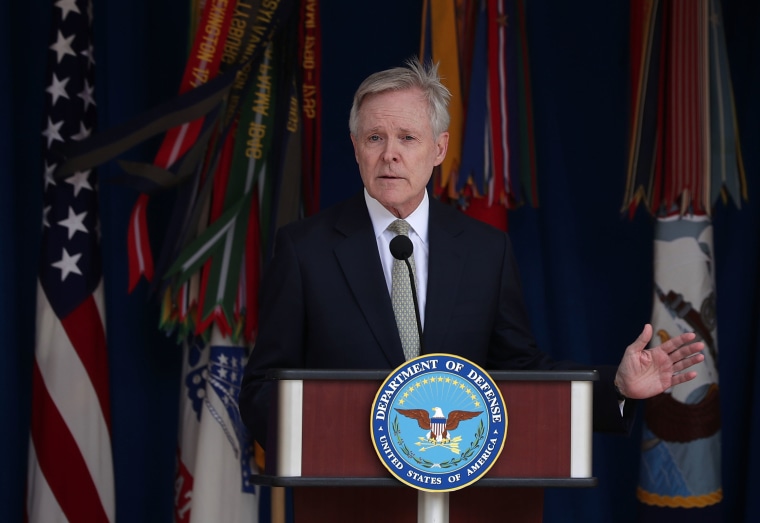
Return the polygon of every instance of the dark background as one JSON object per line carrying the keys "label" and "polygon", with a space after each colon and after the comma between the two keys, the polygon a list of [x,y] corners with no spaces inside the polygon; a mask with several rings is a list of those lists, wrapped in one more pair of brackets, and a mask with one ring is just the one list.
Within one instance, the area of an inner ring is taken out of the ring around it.
{"label": "dark background", "polygon": [[[510,213],[510,224],[535,332],[542,347],[556,357],[596,363],[614,363],[650,317],[652,273],[652,219],[643,211],[630,220],[621,211],[625,179],[629,101],[628,3],[596,0],[581,3],[562,0],[526,1],[537,143],[540,209],[522,208]],[[0,415],[0,520],[22,521],[33,353],[37,258],[41,217],[41,183],[40,136],[51,1],[7,2],[0,16],[0,225]],[[759,171],[760,108],[756,94],[760,87],[760,4],[751,0],[723,0],[723,13],[749,190],[749,202],[717,206],[714,213],[723,436],[723,476],[725,521],[760,521],[760,457],[753,442],[760,441],[760,406],[758,344],[760,242]],[[171,521],[180,361],[180,348],[158,330],[158,309],[142,285],[127,295],[126,226],[136,193],[108,182],[119,169],[109,163],[100,169],[103,243],[118,519],[122,522]],[[418,52],[421,0],[389,0],[369,3],[352,0],[323,0],[323,97],[322,206],[333,204],[361,188],[348,134],[347,119],[353,91],[368,73],[399,64]],[[96,90],[101,129],[115,126],[176,95],[187,51],[187,0],[134,0],[127,2],[95,2],[97,79]],[[545,521],[635,521],[640,423],[630,437],[594,435],[594,474],[600,479],[597,489],[547,491]],[[172,196],[168,193],[151,201],[152,241],[159,245]],[[150,161],[157,144],[148,142],[125,156]]]}

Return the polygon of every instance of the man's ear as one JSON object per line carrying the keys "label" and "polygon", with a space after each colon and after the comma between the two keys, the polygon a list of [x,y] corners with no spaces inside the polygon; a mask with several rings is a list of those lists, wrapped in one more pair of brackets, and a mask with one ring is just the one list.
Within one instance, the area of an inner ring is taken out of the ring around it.
{"label": "man's ear", "polygon": [[446,131],[439,135],[436,141],[436,145],[437,153],[435,160],[434,166],[440,165],[443,161],[446,155],[448,147],[449,137],[449,133]]}
{"label": "man's ear", "polygon": [[354,135],[350,133],[350,138],[353,146],[354,152],[354,156],[357,163],[358,163],[358,159],[357,144],[356,139]]}

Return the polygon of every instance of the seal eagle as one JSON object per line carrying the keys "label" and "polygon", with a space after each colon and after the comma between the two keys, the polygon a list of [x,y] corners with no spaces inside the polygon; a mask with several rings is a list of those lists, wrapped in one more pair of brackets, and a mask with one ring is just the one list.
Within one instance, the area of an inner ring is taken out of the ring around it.
{"label": "seal eagle", "polygon": [[469,411],[457,410],[451,411],[447,418],[443,413],[441,407],[435,407],[432,409],[433,415],[432,419],[429,415],[428,411],[424,409],[394,409],[399,413],[418,422],[419,427],[424,430],[428,430],[426,438],[437,443],[451,439],[448,431],[456,429],[461,421],[471,419],[482,413],[482,411]]}

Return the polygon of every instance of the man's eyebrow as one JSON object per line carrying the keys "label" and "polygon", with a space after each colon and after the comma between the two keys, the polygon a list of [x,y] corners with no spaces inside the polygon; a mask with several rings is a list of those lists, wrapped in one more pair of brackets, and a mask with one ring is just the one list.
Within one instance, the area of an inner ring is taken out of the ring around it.
{"label": "man's eyebrow", "polygon": [[418,127],[410,127],[404,126],[406,127],[399,127],[392,131],[395,134],[413,135],[418,136],[422,134],[423,130]]}
{"label": "man's eyebrow", "polygon": [[420,131],[419,130],[406,127],[393,129],[389,130],[383,126],[376,126],[369,128],[365,129],[364,133],[376,133],[380,132],[392,134],[404,134],[419,135]]}

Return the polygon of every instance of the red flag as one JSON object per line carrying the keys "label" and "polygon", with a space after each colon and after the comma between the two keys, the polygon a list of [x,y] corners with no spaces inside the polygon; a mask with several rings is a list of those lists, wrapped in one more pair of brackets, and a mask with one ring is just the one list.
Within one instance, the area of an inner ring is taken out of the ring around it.
{"label": "red flag", "polygon": [[43,155],[45,166],[43,231],[38,281],[35,360],[32,379],[33,389],[27,496],[27,516],[31,522],[84,521],[112,521],[116,518],[111,440],[107,353],[103,316],[102,274],[99,247],[96,178],[94,171],[77,172],[65,180],[54,180],[52,174],[56,167],[55,148],[73,140],[83,140],[92,132],[96,119],[92,33],[92,6],[89,0],[56,3],[53,14],[43,137]]}

